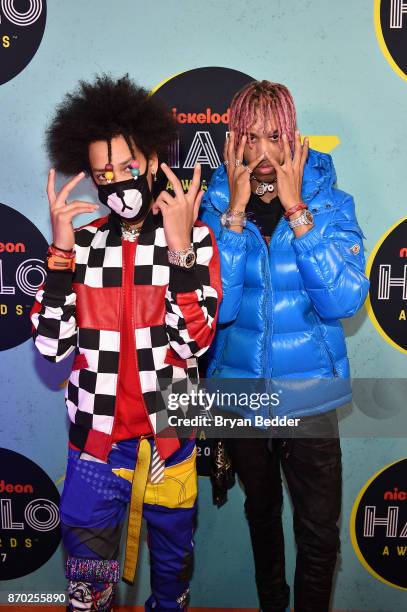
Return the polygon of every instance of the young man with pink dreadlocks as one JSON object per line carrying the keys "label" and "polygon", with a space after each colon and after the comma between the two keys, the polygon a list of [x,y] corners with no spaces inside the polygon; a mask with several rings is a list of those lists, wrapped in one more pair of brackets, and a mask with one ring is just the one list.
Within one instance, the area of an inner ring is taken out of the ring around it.
{"label": "young man with pink dreadlocks", "polygon": [[[356,220],[353,197],[335,187],[336,175],[330,156],[308,148],[308,138],[301,143],[292,96],[285,86],[267,81],[251,83],[237,93],[231,104],[230,134],[225,146],[224,163],[214,174],[201,208],[201,217],[215,232],[220,253],[223,294],[216,337],[210,352],[208,377],[262,379],[266,389],[283,390],[282,400],[275,413],[300,419],[298,428],[282,428],[268,432],[254,428],[238,439],[226,438],[224,442],[234,468],[243,484],[246,496],[245,507],[251,535],[259,600],[262,612],[284,612],[289,604],[289,590],[285,575],[284,540],[281,515],[283,499],[280,466],[284,473],[293,504],[297,557],[294,588],[295,612],[328,612],[333,576],[340,544],[338,524],[341,506],[341,456],[336,409],[351,401],[351,392],[344,334],[339,319],[353,316],[363,304],[368,290],[368,281],[364,273],[363,234]],[[255,411],[246,406],[227,408],[255,422]]]}

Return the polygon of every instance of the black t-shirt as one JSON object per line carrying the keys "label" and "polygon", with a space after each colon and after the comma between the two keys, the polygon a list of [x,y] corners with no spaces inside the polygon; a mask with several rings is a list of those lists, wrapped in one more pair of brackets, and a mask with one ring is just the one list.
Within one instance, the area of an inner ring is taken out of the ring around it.
{"label": "black t-shirt", "polygon": [[269,203],[264,203],[257,194],[252,193],[248,204],[246,207],[246,212],[248,219],[257,225],[262,235],[265,236],[271,237],[277,224],[285,211],[281,204],[279,197],[277,196]]}

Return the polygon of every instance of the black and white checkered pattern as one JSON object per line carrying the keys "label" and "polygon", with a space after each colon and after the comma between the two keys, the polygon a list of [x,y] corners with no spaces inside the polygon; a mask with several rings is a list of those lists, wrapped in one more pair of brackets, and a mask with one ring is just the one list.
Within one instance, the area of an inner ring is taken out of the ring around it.
{"label": "black and white checkered pattern", "polygon": [[[187,389],[189,382],[198,382],[197,357],[207,349],[214,334],[220,281],[219,263],[213,256],[215,248],[209,228],[201,224],[193,227],[193,243],[197,259],[196,272],[200,285],[195,291],[175,293],[166,289],[163,322],[143,328],[135,321],[135,340],[139,378],[144,400],[153,429],[157,433],[166,427],[167,419],[166,393],[170,388],[180,392]],[[78,328],[75,319],[76,293],[68,286],[66,273],[57,272],[52,280],[52,291],[48,289],[48,280],[38,293],[31,317],[35,329],[34,336],[36,346],[45,357],[54,361],[62,360],[75,350],[82,360],[79,369],[73,368],[66,391],[66,402],[70,419],[75,424],[87,430],[93,429],[110,435],[113,429],[119,366],[120,341],[119,320],[116,331],[107,329]],[[86,288],[99,288],[122,287],[122,247],[121,238],[108,219],[105,223],[98,221],[76,231],[76,269],[73,282]],[[134,273],[134,286],[149,285],[160,287],[168,286],[170,275],[165,235],[162,224],[155,227],[150,227],[140,233],[136,249]],[[196,329],[198,320],[199,338],[192,338],[188,328]],[[56,287],[56,274],[60,274],[61,288]],[[182,309],[191,314],[192,320],[186,320]],[[180,295],[183,301],[180,306]]]}
{"label": "black and white checkered pattern", "polygon": [[[31,318],[35,331],[34,338],[35,344],[40,351],[48,360],[53,361],[61,360],[68,356],[73,350],[73,343],[76,337],[76,324],[75,313],[76,295],[71,293],[59,300],[51,295],[47,296],[45,305],[44,303],[44,289],[37,291],[36,302],[42,306],[41,311],[33,311]],[[58,354],[59,359],[55,359]]]}

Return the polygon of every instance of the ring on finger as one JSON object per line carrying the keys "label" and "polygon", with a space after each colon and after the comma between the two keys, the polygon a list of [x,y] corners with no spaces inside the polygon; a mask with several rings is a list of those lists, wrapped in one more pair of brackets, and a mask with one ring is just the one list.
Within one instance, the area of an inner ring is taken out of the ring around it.
{"label": "ring on finger", "polygon": [[242,165],[243,164],[242,160],[238,159],[236,159],[235,162],[235,167],[238,167]]}
{"label": "ring on finger", "polygon": [[251,175],[253,171],[249,166],[244,166],[245,170]]}
{"label": "ring on finger", "polygon": [[225,160],[224,163],[225,167],[228,167],[229,163],[229,160]]}

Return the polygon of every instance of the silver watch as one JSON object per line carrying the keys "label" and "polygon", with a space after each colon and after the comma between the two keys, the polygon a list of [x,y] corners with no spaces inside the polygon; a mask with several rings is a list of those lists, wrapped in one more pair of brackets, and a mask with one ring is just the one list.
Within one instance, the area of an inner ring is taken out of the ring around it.
{"label": "silver watch", "polygon": [[314,223],[314,219],[312,214],[309,210],[305,209],[297,219],[288,222],[290,228],[292,229],[299,226],[307,225],[311,225]]}
{"label": "silver watch", "polygon": [[196,258],[192,243],[189,248],[184,250],[168,250],[168,259],[170,264],[176,265],[181,267],[190,268],[195,264]]}

